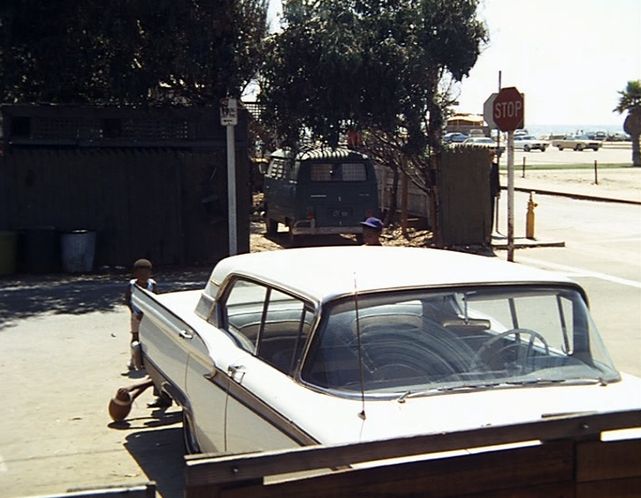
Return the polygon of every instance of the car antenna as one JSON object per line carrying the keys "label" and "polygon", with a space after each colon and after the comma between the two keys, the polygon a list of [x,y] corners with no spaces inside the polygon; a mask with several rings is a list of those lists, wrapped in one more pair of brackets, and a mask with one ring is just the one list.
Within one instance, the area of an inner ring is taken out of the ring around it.
{"label": "car antenna", "polygon": [[360,329],[360,325],[358,301],[358,295],[356,273],[354,271],[354,300],[356,320],[356,329],[358,353],[359,372],[360,380],[361,399],[362,409],[358,416],[364,420],[366,419],[365,406],[364,383],[364,374],[362,356],[362,347]]}

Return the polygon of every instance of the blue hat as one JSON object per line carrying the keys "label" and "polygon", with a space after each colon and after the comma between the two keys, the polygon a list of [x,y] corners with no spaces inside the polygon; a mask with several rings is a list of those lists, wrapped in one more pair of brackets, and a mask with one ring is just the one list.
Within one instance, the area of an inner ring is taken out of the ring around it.
{"label": "blue hat", "polygon": [[373,229],[377,231],[381,231],[384,227],[383,222],[379,219],[375,217],[369,217],[364,221],[360,223],[362,226]]}

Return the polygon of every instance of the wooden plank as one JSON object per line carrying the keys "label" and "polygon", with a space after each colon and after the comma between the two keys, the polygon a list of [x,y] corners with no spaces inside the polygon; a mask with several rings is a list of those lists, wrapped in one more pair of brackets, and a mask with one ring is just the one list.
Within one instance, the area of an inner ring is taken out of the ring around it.
{"label": "wooden plank", "polygon": [[591,482],[576,483],[576,498],[641,498],[641,477],[633,477],[633,478],[606,480]]}
{"label": "wooden plank", "polygon": [[204,455],[186,457],[186,485],[193,486],[238,481],[276,474],[302,471],[320,468],[334,468],[362,462],[399,457],[536,440],[555,440],[581,438],[604,431],[641,426],[641,410],[551,419],[522,424],[481,428],[449,433],[435,434],[353,444],[306,447],[277,451],[255,453],[237,456],[215,457]]}
{"label": "wooden plank", "polygon": [[152,481],[142,484],[136,484],[127,486],[121,485],[105,486],[101,488],[80,488],[72,489],[65,493],[52,495],[40,496],[36,498],[155,498],[156,494],[156,483]]}
{"label": "wooden plank", "polygon": [[219,497],[224,498],[267,498],[304,496],[308,498],[319,498],[329,496],[337,498],[360,496],[385,496],[406,497],[415,496],[448,497],[469,495],[478,497],[487,496],[535,496],[533,489],[540,485],[563,492],[558,496],[573,496],[572,487],[568,485],[573,477],[573,446],[571,442],[558,442],[538,446],[417,462],[394,464],[374,468],[360,469],[313,478],[268,485],[254,485],[221,490]]}
{"label": "wooden plank", "polygon": [[606,442],[594,442],[578,443],[577,448],[577,462],[576,481],[584,482],[633,477],[641,478],[641,439]]}

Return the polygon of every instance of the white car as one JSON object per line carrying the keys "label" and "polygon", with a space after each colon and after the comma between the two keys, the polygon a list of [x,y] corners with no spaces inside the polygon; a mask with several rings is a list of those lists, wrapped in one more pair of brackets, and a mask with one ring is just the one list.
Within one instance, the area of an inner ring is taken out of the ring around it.
{"label": "white car", "polygon": [[433,249],[357,246],[292,249],[228,257],[217,264],[203,290],[155,295],[137,287],[132,299],[144,312],[140,332],[145,366],[157,385],[183,407],[185,439],[188,451],[239,453],[314,444],[338,444],[534,421],[563,414],[615,411],[641,408],[641,379],[617,372],[590,317],[584,289],[565,277],[493,258]]}
{"label": "white car", "polygon": [[514,148],[523,150],[526,152],[533,150],[539,150],[543,152],[549,147],[550,143],[549,141],[538,139],[531,135],[520,135],[518,136],[514,136]]}
{"label": "white car", "polygon": [[470,137],[462,142],[462,145],[467,146],[475,146],[482,147],[490,149],[494,149],[498,151],[498,157],[505,151],[505,146],[499,146],[492,138],[488,137]]}

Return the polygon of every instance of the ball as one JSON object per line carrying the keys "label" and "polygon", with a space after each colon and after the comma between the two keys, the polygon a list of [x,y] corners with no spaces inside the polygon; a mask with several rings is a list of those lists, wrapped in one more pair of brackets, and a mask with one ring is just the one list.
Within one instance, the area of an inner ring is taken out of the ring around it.
{"label": "ball", "polygon": [[114,397],[110,400],[108,408],[109,414],[113,421],[119,422],[125,419],[131,411],[132,398],[129,392],[126,388],[119,388]]}

